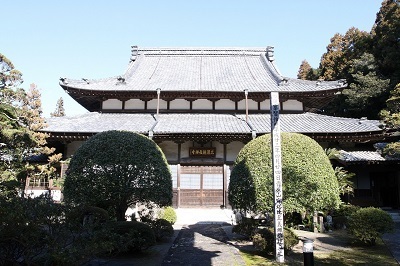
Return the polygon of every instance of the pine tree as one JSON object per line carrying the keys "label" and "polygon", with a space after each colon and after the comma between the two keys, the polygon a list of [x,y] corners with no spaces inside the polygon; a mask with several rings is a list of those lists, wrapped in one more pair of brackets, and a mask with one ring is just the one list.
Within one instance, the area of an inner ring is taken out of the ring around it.
{"label": "pine tree", "polygon": [[307,80],[317,80],[319,76],[319,69],[315,69],[311,67],[307,60],[303,60],[299,68],[297,76],[298,79]]}
{"label": "pine tree", "polygon": [[56,108],[54,112],[50,113],[51,117],[61,117],[66,115],[65,112],[64,106],[64,102],[62,97],[61,96],[57,102],[56,107]]}
{"label": "pine tree", "polygon": [[[40,131],[46,126],[45,122],[41,115],[42,114],[41,107],[40,92],[33,83],[27,92],[19,87],[23,82],[21,73],[15,69],[11,61],[7,59],[4,55],[0,54],[0,126],[0,187],[7,182],[18,181],[19,186],[23,191],[27,175],[35,173],[36,174],[54,175],[54,164],[61,159],[61,154],[53,155],[54,149],[46,146],[46,142],[47,134]],[[40,166],[33,166],[29,164],[29,157],[41,154],[50,155],[47,164]],[[0,189],[1,194],[4,191]]]}
{"label": "pine tree", "polygon": [[303,60],[299,68],[297,76],[298,79],[307,80],[308,73],[312,70],[311,66],[308,62],[307,60]]}

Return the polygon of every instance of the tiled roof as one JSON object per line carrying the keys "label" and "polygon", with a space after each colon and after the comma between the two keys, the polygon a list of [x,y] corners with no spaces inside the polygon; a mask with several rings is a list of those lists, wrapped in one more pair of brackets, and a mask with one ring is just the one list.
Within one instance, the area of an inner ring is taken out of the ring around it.
{"label": "tiled roof", "polygon": [[163,91],[193,91],[226,92],[242,92],[247,89],[251,92],[269,92],[273,91],[284,92],[314,92],[330,90],[345,87],[343,81],[308,81],[286,78],[281,75],[274,64],[272,59],[265,48],[155,48],[139,49],[129,65],[125,74],[121,76],[94,80],[89,79],[77,80],[62,78],[60,84],[66,90],[70,88],[93,91],[125,91],[152,92],[159,88]]}
{"label": "tiled roof", "polygon": [[149,129],[153,126],[155,120],[151,114],[117,114],[109,113],[105,114],[92,112],[83,115],[71,117],[55,117],[47,119],[48,127],[44,130],[47,132],[82,133],[96,133],[111,130],[122,130],[133,131],[139,133],[147,133]]}
{"label": "tiled roof", "polygon": [[250,133],[251,131],[245,120],[236,118],[236,116],[228,114],[161,114],[158,122],[154,129],[154,133],[224,133]]}
{"label": "tiled roof", "polygon": [[[355,133],[381,131],[378,121],[336,117],[321,115],[313,113],[304,113],[300,114],[280,114],[281,124],[281,130],[285,132],[310,133]],[[262,133],[266,133],[270,132],[270,114],[257,114],[249,116],[249,121],[257,132]],[[242,114],[240,117],[245,118]]]}
{"label": "tiled roof", "polygon": [[[127,130],[142,133],[146,133],[152,129],[154,125],[153,134],[188,133],[215,133],[219,134],[240,133],[251,133],[252,128],[245,122],[245,115],[217,114],[159,114],[158,122],[155,126],[155,118],[151,114],[109,113],[97,113],[93,112],[84,115],[73,117],[58,117],[47,119],[48,127],[44,130],[48,132],[83,133],[93,133],[111,130]],[[309,113],[301,114],[280,114],[282,132],[287,132],[310,133],[343,133],[382,132],[375,121],[345,118],[339,118]],[[249,114],[249,122],[256,132],[262,134],[270,132],[270,114]]]}
{"label": "tiled roof", "polygon": [[342,161],[349,162],[358,162],[377,161],[383,161],[387,160],[383,157],[382,157],[380,153],[375,151],[348,151],[340,150],[340,157],[339,157]]}

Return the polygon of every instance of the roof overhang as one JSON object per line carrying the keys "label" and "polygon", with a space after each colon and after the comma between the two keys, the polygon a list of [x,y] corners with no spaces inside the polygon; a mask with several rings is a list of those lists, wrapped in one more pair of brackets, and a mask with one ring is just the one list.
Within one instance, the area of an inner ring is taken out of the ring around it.
{"label": "roof overhang", "polygon": [[[131,99],[139,99],[144,101],[148,101],[157,98],[157,91],[133,91],[129,90],[123,91],[117,91],[85,90],[68,86],[66,85],[60,84],[67,93],[83,107],[90,111],[101,111],[102,102],[108,99],[117,99],[123,101]],[[245,98],[244,89],[243,92],[231,91],[193,91],[187,90],[185,91],[162,91],[160,99],[167,101],[171,101],[175,99],[184,99],[188,100],[207,99],[213,101],[221,99],[228,99],[239,102]],[[296,92],[280,92],[279,95],[281,102],[292,99],[302,101],[307,111],[321,108],[331,101],[343,88],[338,88],[331,90],[324,91]],[[270,92],[254,92],[248,91],[248,98],[257,102],[261,102],[270,98]],[[123,112],[126,110],[121,110],[119,111]]]}

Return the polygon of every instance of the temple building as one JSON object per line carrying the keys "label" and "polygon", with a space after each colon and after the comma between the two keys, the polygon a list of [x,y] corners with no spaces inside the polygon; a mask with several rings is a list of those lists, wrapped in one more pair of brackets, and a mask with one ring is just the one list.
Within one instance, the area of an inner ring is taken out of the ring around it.
{"label": "temple building", "polygon": [[[50,135],[49,141],[63,153],[65,159],[71,157],[83,142],[98,132],[110,130],[128,130],[148,136],[158,144],[166,156],[172,172],[174,193],[173,204],[177,207],[200,207],[227,206],[227,191],[231,169],[239,151],[249,141],[261,135],[270,133],[269,97],[271,92],[279,92],[281,131],[302,133],[316,140],[323,148],[334,147],[347,152],[348,157],[343,157],[342,165],[368,164],[372,162],[354,159],[351,152],[365,149],[386,138],[385,134],[378,121],[334,117],[319,114],[320,110],[347,85],[342,81],[306,81],[282,76],[274,62],[273,48],[140,48],[133,46],[127,71],[119,76],[101,79],[80,79],[60,78],[60,85],[70,96],[90,112],[82,115],[71,117],[56,117],[47,119],[48,127],[44,130]],[[390,199],[384,202],[384,197],[377,185],[386,187],[385,175],[379,175],[383,169],[370,173],[367,168],[352,167],[358,171],[355,179],[356,195],[373,200],[379,205],[399,203],[399,170],[390,170],[391,186],[397,187]],[[373,165],[386,164],[384,157],[382,162]]]}

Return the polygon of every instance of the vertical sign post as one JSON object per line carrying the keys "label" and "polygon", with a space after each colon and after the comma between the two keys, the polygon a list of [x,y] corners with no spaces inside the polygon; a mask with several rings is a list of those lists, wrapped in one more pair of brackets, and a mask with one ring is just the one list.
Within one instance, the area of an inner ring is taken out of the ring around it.
{"label": "vertical sign post", "polygon": [[278,92],[271,92],[270,99],[271,125],[271,134],[272,156],[272,161],[274,184],[274,225],[275,247],[275,257],[277,262],[282,263],[284,262],[284,238],[283,209],[282,179],[281,151],[281,137],[280,126],[279,111],[280,109],[279,96]]}

